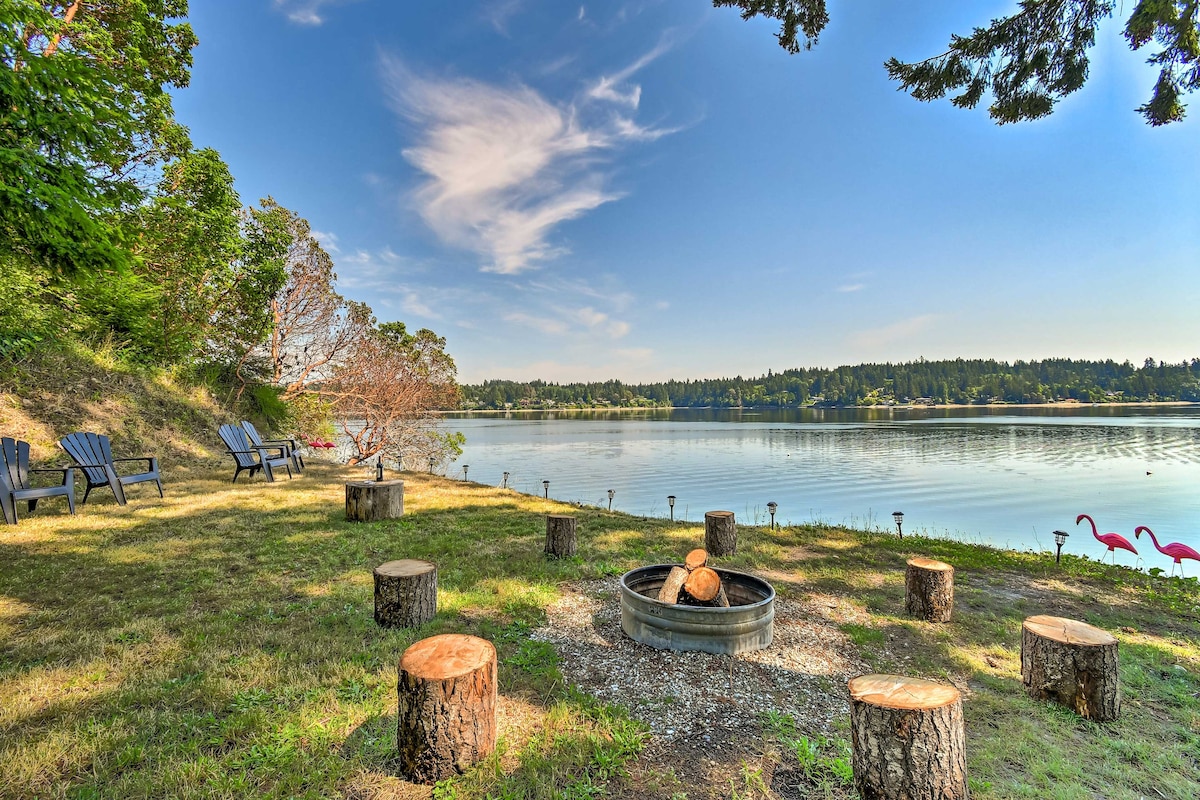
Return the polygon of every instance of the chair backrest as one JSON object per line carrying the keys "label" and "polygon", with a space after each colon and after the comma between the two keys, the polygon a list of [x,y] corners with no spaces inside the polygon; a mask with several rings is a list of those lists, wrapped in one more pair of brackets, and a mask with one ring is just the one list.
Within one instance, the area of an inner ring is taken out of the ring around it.
{"label": "chair backrest", "polygon": [[220,425],[218,431],[219,435],[235,459],[239,467],[256,467],[258,463],[250,452],[251,447],[244,430],[238,426],[230,424]]}
{"label": "chair backrest", "polygon": [[113,466],[110,443],[108,436],[87,432],[75,432],[60,440],[60,445],[84,471],[90,484],[106,483],[109,479],[104,466]]}
{"label": "chair backrest", "polygon": [[251,443],[257,446],[263,446],[263,439],[257,431],[253,424],[249,421],[241,421],[241,427]]}
{"label": "chair backrest", "polygon": [[9,437],[3,437],[0,441],[0,450],[3,460],[3,471],[8,479],[9,491],[29,488],[29,481],[28,477],[30,445],[26,442],[15,440]]}

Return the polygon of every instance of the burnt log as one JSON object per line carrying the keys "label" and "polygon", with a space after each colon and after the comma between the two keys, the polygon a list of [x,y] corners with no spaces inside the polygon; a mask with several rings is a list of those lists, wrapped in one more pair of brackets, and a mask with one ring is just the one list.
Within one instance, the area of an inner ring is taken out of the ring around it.
{"label": "burnt log", "polygon": [[385,481],[358,481],[345,483],[346,513],[347,521],[367,522],[398,518],[403,515],[403,480],[387,480]]}
{"label": "burnt log", "polygon": [[1098,721],[1111,721],[1119,718],[1121,699],[1117,638],[1105,631],[1085,623],[1065,618],[1038,615],[1025,619],[1022,628],[1021,652],[1022,678],[1028,694],[1035,699],[1051,700],[1072,709],[1083,718]]}
{"label": "burnt log", "polygon": [[736,552],[737,534],[734,513],[730,511],[710,511],[705,513],[705,548],[711,556],[721,556],[732,555]]}
{"label": "burnt log", "polygon": [[920,617],[930,622],[945,623],[950,621],[953,607],[954,593],[954,569],[950,564],[924,557],[917,557],[908,560],[906,570],[906,593],[905,606],[908,614]]}
{"label": "burnt log", "polygon": [[569,515],[547,515],[546,522],[545,554],[556,558],[573,557],[577,552],[576,518]]}
{"label": "burnt log", "polygon": [[374,580],[375,622],[382,627],[406,628],[419,626],[432,619],[437,612],[437,569],[433,563],[422,560],[403,559],[388,562],[373,569]]}
{"label": "burnt log", "polygon": [[892,675],[862,675],[849,681],[852,763],[855,786],[862,800],[955,800],[968,798],[963,719],[960,694],[955,687],[918,679]]}
{"label": "burnt log", "polygon": [[407,649],[398,663],[398,744],[400,773],[416,782],[430,784],[461,773],[494,751],[496,742],[497,670],[496,650],[490,642],[476,637],[458,634],[443,634],[419,641]]}

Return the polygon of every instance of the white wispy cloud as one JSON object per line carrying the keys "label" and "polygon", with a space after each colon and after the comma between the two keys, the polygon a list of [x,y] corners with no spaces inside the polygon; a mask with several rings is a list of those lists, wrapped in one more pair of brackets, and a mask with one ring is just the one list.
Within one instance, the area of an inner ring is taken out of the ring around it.
{"label": "white wispy cloud", "polygon": [[446,243],[475,251],[485,258],[484,271],[515,275],[567,252],[549,238],[557,226],[620,198],[623,193],[608,188],[607,164],[624,144],[658,139],[671,131],[641,126],[626,115],[612,113],[611,104],[628,105],[635,88],[625,84],[631,76],[668,48],[662,42],[651,53],[610,77],[607,90],[593,88],[572,102],[553,102],[523,83],[502,86],[469,79],[432,79],[416,76],[395,59],[384,57],[383,69],[391,103],[414,126],[417,141],[402,153],[427,179],[414,195],[418,212],[433,231]]}
{"label": "white wispy cloud", "polygon": [[926,314],[899,321],[889,325],[861,331],[851,337],[851,343],[860,347],[879,347],[908,339],[930,328],[939,316],[934,314]]}
{"label": "white wispy cloud", "polygon": [[491,0],[483,5],[484,18],[503,36],[508,36],[508,23],[510,19],[521,11],[525,0]]}
{"label": "white wispy cloud", "polygon": [[566,333],[569,327],[565,321],[543,317],[537,317],[520,312],[512,312],[504,315],[503,320],[532,328],[546,334],[560,335]]}
{"label": "white wispy cloud", "polygon": [[596,100],[602,100],[629,106],[633,109],[637,109],[640,103],[641,93],[641,85],[627,83],[635,74],[669,50],[672,44],[672,36],[664,35],[653,49],[626,67],[613,74],[600,77],[587,91],[587,96]]}
{"label": "white wispy cloud", "polygon": [[338,245],[338,239],[337,235],[331,232],[325,232],[313,229],[311,232],[312,236],[317,240],[325,251],[331,255],[337,255],[340,251]]}
{"label": "white wispy cloud", "polygon": [[273,0],[274,7],[286,15],[289,20],[297,24],[318,26],[326,22],[321,12],[323,7],[343,4],[349,2],[354,2],[358,0]]}
{"label": "white wispy cloud", "polygon": [[861,283],[855,283],[851,284],[845,284],[837,287],[836,292],[847,293],[856,292],[865,288],[865,284]]}

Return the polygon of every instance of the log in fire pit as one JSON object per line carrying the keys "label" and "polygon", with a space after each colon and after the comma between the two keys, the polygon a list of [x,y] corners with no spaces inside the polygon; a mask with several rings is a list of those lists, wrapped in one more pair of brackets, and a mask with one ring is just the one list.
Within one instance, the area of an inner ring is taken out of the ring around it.
{"label": "log in fire pit", "polygon": [[621,611],[623,631],[634,640],[659,649],[690,650],[732,655],[764,649],[771,646],[775,592],[771,584],[752,575],[716,568],[729,607],[663,602],[658,597],[674,566],[669,563],[636,568],[621,577]]}

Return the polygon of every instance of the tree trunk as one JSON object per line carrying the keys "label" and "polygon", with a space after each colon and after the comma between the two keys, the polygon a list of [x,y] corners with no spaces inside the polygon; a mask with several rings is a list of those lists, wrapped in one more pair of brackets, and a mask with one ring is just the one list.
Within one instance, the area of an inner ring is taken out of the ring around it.
{"label": "tree trunk", "polygon": [[922,680],[891,675],[863,675],[849,681],[853,773],[856,789],[863,800],[960,800],[968,797],[963,720],[960,694],[954,687]]}
{"label": "tree trunk", "polygon": [[667,603],[674,604],[678,602],[679,593],[688,577],[688,571],[685,567],[674,566],[660,589],[657,599],[662,602]]}
{"label": "tree trunk", "polygon": [[400,771],[415,782],[431,784],[464,771],[493,752],[496,743],[497,665],[495,647],[485,639],[459,634],[444,634],[421,640],[407,649],[399,661],[398,692],[398,743]]}
{"label": "tree trunk", "polygon": [[951,565],[925,557],[919,557],[907,560],[906,579],[906,611],[911,615],[918,616],[930,622],[946,623],[950,621],[953,607],[954,569]]}
{"label": "tree trunk", "polygon": [[722,587],[719,575],[709,567],[699,567],[688,574],[683,588],[692,598],[703,603],[708,602],[716,598]]}
{"label": "tree trunk", "polygon": [[700,567],[707,565],[708,553],[703,549],[698,548],[691,551],[686,555],[684,565],[685,569],[690,572]]}
{"label": "tree trunk", "polygon": [[404,559],[387,562],[373,570],[374,578],[375,620],[379,626],[403,628],[416,627],[432,619],[437,612],[437,576],[436,565],[428,561]]}
{"label": "tree trunk", "polygon": [[1023,682],[1029,695],[1036,699],[1052,700],[1073,709],[1082,717],[1097,721],[1110,721],[1119,718],[1121,698],[1117,639],[1107,632],[1084,623],[1064,618],[1039,615],[1026,619],[1022,627],[1021,661]]}
{"label": "tree trunk", "polygon": [[350,521],[367,522],[398,518],[403,515],[403,480],[386,480],[381,482],[371,481],[350,482],[345,485],[346,503],[346,519]]}
{"label": "tree trunk", "polygon": [[568,515],[548,515],[546,519],[546,530],[545,553],[556,558],[573,557],[577,551],[576,518]]}
{"label": "tree trunk", "polygon": [[722,556],[735,554],[736,549],[736,527],[734,513],[730,511],[711,511],[705,513],[705,549],[713,556]]}

